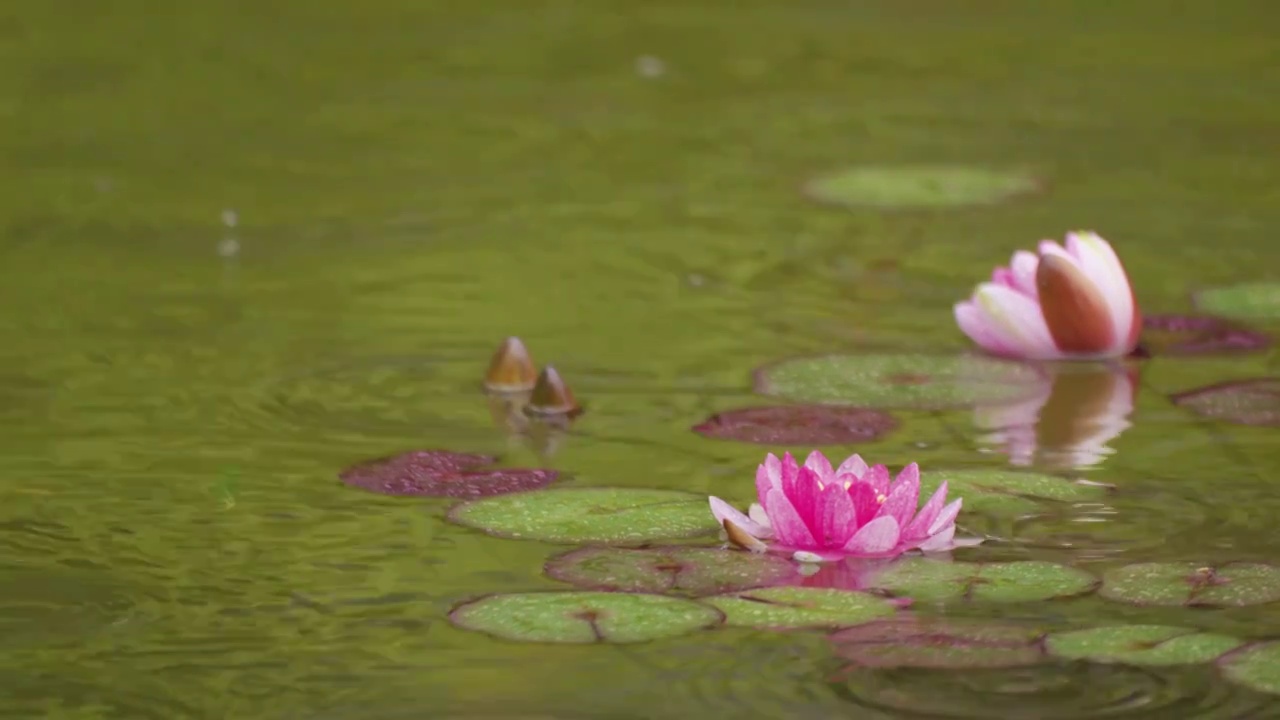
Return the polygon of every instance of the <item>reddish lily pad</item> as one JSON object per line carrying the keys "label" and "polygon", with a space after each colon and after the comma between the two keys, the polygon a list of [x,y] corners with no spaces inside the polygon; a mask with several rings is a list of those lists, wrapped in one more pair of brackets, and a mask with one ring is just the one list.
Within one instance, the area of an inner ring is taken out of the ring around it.
{"label": "reddish lily pad", "polygon": [[849,444],[876,440],[897,427],[897,420],[887,413],[873,409],[822,405],[780,405],[742,408],[714,414],[702,423],[693,427],[693,431],[706,437],[766,445],[822,445]]}
{"label": "reddish lily pad", "polygon": [[1221,658],[1218,664],[1224,676],[1237,684],[1261,692],[1280,695],[1280,640],[1250,645]]}
{"label": "reddish lily pad", "polygon": [[1108,599],[1140,605],[1173,606],[1204,606],[1213,607],[1258,605],[1280,600],[1280,567],[1255,563],[1232,563],[1216,566],[1203,566],[1192,563],[1142,563],[1112,569],[1104,573],[1100,594]]}
{"label": "reddish lily pad", "polygon": [[851,662],[853,666],[879,668],[908,667],[946,669],[1003,668],[1031,665],[1044,661],[1043,634],[1040,630],[1016,626],[916,616],[880,620],[835,632],[830,637],[838,656]]}
{"label": "reddish lily pad", "polygon": [[1172,396],[1173,402],[1200,415],[1227,422],[1244,425],[1280,427],[1280,377],[1262,377],[1221,383],[1178,393]]}
{"label": "reddish lily pad", "polygon": [[801,587],[772,587],[707,598],[704,602],[723,611],[727,625],[771,629],[830,628],[855,625],[892,615],[901,607],[900,603],[867,593],[825,588]]}
{"label": "reddish lily pad", "polygon": [[1280,282],[1253,282],[1205,290],[1195,294],[1194,301],[1197,307],[1207,312],[1237,318],[1272,319],[1280,318]]}
{"label": "reddish lily pad", "polygon": [[720,612],[706,604],[648,593],[565,592],[534,592],[484,596],[456,606],[449,615],[450,622],[459,627],[514,641],[551,643],[634,643],[672,637],[720,624],[724,618]]}
{"label": "reddish lily pad", "polygon": [[627,488],[584,487],[554,489],[537,492],[519,493],[470,501],[454,507],[447,517],[453,522],[485,531],[495,536],[566,544],[633,545],[674,538],[684,538],[713,533],[720,529],[707,506],[706,496],[672,490]]}
{"label": "reddish lily pad", "polygon": [[1052,655],[1067,659],[1120,664],[1161,666],[1210,662],[1242,645],[1243,641],[1229,636],[1173,626],[1153,625],[1127,625],[1095,628],[1051,634],[1046,639],[1046,649]]}
{"label": "reddish lily pad", "polygon": [[1157,355],[1193,355],[1253,352],[1265,349],[1270,345],[1270,338],[1263,334],[1240,327],[1216,317],[1166,314],[1143,316],[1143,344],[1147,351]]}
{"label": "reddish lily pad", "polygon": [[582,548],[554,557],[546,565],[545,571],[549,577],[581,587],[608,591],[641,592],[695,596],[717,594],[782,583],[800,577],[796,565],[783,557],[710,548],[687,547],[646,549]]}
{"label": "reddish lily pad", "polygon": [[927,558],[905,558],[874,577],[873,586],[899,596],[909,597],[916,601],[931,602],[961,601],[984,602],[1031,602],[1080,595],[1092,591],[1098,584],[1097,578],[1082,570],[1043,561],[1029,561],[986,563],[969,563],[944,561]]}
{"label": "reddish lily pad", "polygon": [[1042,389],[1045,379],[1041,372],[1031,365],[977,355],[869,354],[794,358],[758,369],[755,375],[755,392],[797,402],[874,407],[928,408],[943,409],[988,404],[1008,404],[1036,396]]}
{"label": "reddish lily pad", "polygon": [[498,460],[493,456],[435,450],[422,450],[374,460],[350,467],[340,473],[339,478],[349,485],[384,495],[466,498],[477,498],[542,488],[556,480],[558,474],[555,470],[518,468],[479,469]]}

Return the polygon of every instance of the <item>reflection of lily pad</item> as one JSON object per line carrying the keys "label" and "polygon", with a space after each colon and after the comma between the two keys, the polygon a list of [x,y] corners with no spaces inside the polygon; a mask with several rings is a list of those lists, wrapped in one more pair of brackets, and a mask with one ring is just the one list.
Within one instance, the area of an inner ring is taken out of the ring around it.
{"label": "reflection of lily pad", "polygon": [[874,578],[872,585],[877,588],[918,601],[1030,602],[1089,593],[1097,584],[1097,579],[1086,571],[1042,561],[1027,561],[992,563],[971,563],[940,561],[927,558],[905,558]]}
{"label": "reflection of lily pad", "polygon": [[1046,648],[1050,654],[1069,659],[1159,666],[1210,662],[1241,645],[1242,641],[1233,637],[1178,627],[1155,625],[1129,625],[1097,628],[1052,634],[1047,637]]}
{"label": "reflection of lily pad", "polygon": [[1248,352],[1262,350],[1270,345],[1270,340],[1266,335],[1239,327],[1218,318],[1207,316],[1165,315],[1144,315],[1143,320],[1143,330],[1142,341],[1145,348],[1154,355],[1193,355]]}
{"label": "reflection of lily pad", "polygon": [[605,548],[585,548],[571,551],[551,559],[545,567],[549,577],[578,586],[611,591],[645,592],[699,596],[729,592],[779,583],[798,576],[797,568],[792,562],[779,556],[741,552],[712,548],[673,547],[637,550]]}
{"label": "reflection of lily pad", "polygon": [[796,358],[761,368],[755,374],[755,388],[758,393],[803,402],[868,406],[873,407],[944,408],[988,404],[1005,404],[1035,396],[1046,381],[1034,367],[1009,361],[973,355],[948,356],[920,354],[863,354]]}
{"label": "reflection of lily pad", "polygon": [[724,618],[718,610],[696,602],[657,595],[595,592],[532,592],[485,596],[457,606],[449,615],[451,622],[460,627],[510,640],[553,643],[635,643],[670,637],[719,624]]}
{"label": "reflection of lily pad", "polygon": [[1280,640],[1245,647],[1222,658],[1218,663],[1225,677],[1238,684],[1265,693],[1280,694]]}
{"label": "reflection of lily pad", "polygon": [[1181,392],[1172,396],[1173,402],[1198,414],[1222,421],[1245,425],[1266,426],[1280,426],[1280,377],[1263,377],[1222,383]]}
{"label": "reflection of lily pad", "polygon": [[830,636],[837,655],[861,667],[913,667],[955,669],[1016,667],[1038,663],[1045,659],[1042,643],[1043,635],[1040,631],[1021,627],[925,617],[905,617],[878,621],[838,631]]}
{"label": "reflection of lily pad", "polygon": [[408,452],[393,457],[374,460],[350,467],[340,473],[341,480],[350,485],[385,495],[469,498],[484,497],[540,488],[554,481],[559,474],[554,470],[517,468],[482,470],[476,469],[496,462],[496,457],[438,450]]}
{"label": "reflection of lily pad", "polygon": [[977,167],[941,165],[888,165],[857,167],[816,178],[805,185],[805,193],[816,201],[836,205],[898,209],[925,208],[929,209],[991,204],[1039,191],[1041,187],[1038,179],[1022,173]]}
{"label": "reflection of lily pad", "polygon": [[834,627],[854,625],[889,616],[897,611],[898,605],[886,599],[865,593],[825,588],[799,587],[773,587],[708,598],[704,601],[725,613],[727,625],[775,629]]}
{"label": "reflection of lily pad", "polygon": [[456,507],[449,513],[449,519],[456,523],[486,531],[497,536],[560,543],[589,543],[618,545],[635,544],[664,539],[688,537],[716,532],[719,528],[708,509],[705,496],[672,490],[592,487],[588,488],[570,488],[506,495],[467,502]]}
{"label": "reflection of lily pad", "polygon": [[1104,573],[1100,594],[1108,599],[1142,605],[1177,606],[1245,606],[1262,604],[1280,600],[1280,567],[1254,563],[1232,563],[1216,566],[1201,566],[1194,563],[1141,563],[1113,569]]}
{"label": "reflection of lily pad", "polygon": [[968,513],[982,513],[1010,517],[1037,511],[1044,503],[1096,502],[1107,496],[1111,488],[1097,483],[1073,481],[1057,476],[1026,472],[986,469],[965,469],[961,470],[931,470],[921,474],[922,494],[932,493],[942,481],[947,481],[950,495],[964,498],[964,510]]}
{"label": "reflection of lily pad", "polygon": [[1204,311],[1229,317],[1263,319],[1280,319],[1280,282],[1253,282],[1205,290],[1196,293],[1194,299],[1196,306]]}
{"label": "reflection of lily pad", "polygon": [[693,431],[707,437],[768,445],[822,445],[855,443],[875,440],[897,426],[896,420],[885,412],[863,408],[822,405],[781,405],[737,409],[715,414],[702,423],[693,427]]}

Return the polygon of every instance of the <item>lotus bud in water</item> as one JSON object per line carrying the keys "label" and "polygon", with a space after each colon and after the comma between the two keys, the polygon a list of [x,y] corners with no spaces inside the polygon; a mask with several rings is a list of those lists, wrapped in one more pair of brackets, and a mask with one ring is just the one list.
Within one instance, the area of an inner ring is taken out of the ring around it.
{"label": "lotus bud in water", "polygon": [[580,409],[570,389],[553,367],[547,365],[538,376],[528,404],[525,409],[530,414],[547,416],[556,415],[572,416],[578,413]]}
{"label": "lotus bud in water", "polygon": [[530,355],[522,341],[517,337],[507,337],[492,356],[485,380],[485,387],[489,390],[495,392],[510,393],[528,391],[535,386],[536,371]]}

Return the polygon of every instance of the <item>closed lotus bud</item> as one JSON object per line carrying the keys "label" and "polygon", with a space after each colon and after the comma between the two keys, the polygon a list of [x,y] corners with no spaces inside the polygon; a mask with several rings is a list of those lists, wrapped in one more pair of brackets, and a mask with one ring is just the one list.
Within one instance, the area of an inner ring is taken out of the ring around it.
{"label": "closed lotus bud", "polygon": [[484,382],[485,387],[492,392],[511,393],[528,391],[535,386],[536,371],[529,353],[521,340],[517,337],[507,337],[493,355]]}
{"label": "closed lotus bud", "polygon": [[580,412],[580,408],[568,386],[553,367],[547,365],[538,376],[525,411],[530,414],[547,416],[560,415],[573,416]]}

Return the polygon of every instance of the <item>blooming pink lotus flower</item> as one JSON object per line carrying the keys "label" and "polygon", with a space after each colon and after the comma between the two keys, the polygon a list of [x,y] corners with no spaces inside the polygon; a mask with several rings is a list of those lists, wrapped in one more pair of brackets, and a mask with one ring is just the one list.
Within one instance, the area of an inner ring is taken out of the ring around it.
{"label": "blooming pink lotus flower", "polygon": [[919,469],[915,463],[909,464],[891,483],[889,470],[881,464],[870,468],[858,454],[850,456],[836,470],[822,453],[814,450],[801,468],[789,452],[780,460],[771,452],[757,470],[756,485],[759,503],[751,506],[746,516],[718,497],[710,497],[711,511],[735,543],[760,551],[767,549],[796,553],[797,558],[831,560],[849,556],[893,556],[914,548],[924,551],[940,551],[975,542],[955,539],[955,520],[963,504],[959,498],[946,506],[947,485],[944,481],[917,514],[920,485]]}
{"label": "blooming pink lotus flower", "polygon": [[1127,355],[1135,350],[1143,321],[1126,273],[1110,244],[1092,231],[1067,233],[1064,247],[1050,240],[1040,242],[1038,255],[1025,251],[1015,252],[1009,267],[998,267],[993,273],[992,280],[978,285],[971,299],[955,304],[954,312],[960,329],[987,352],[1006,357],[1037,360],[1113,358]]}

